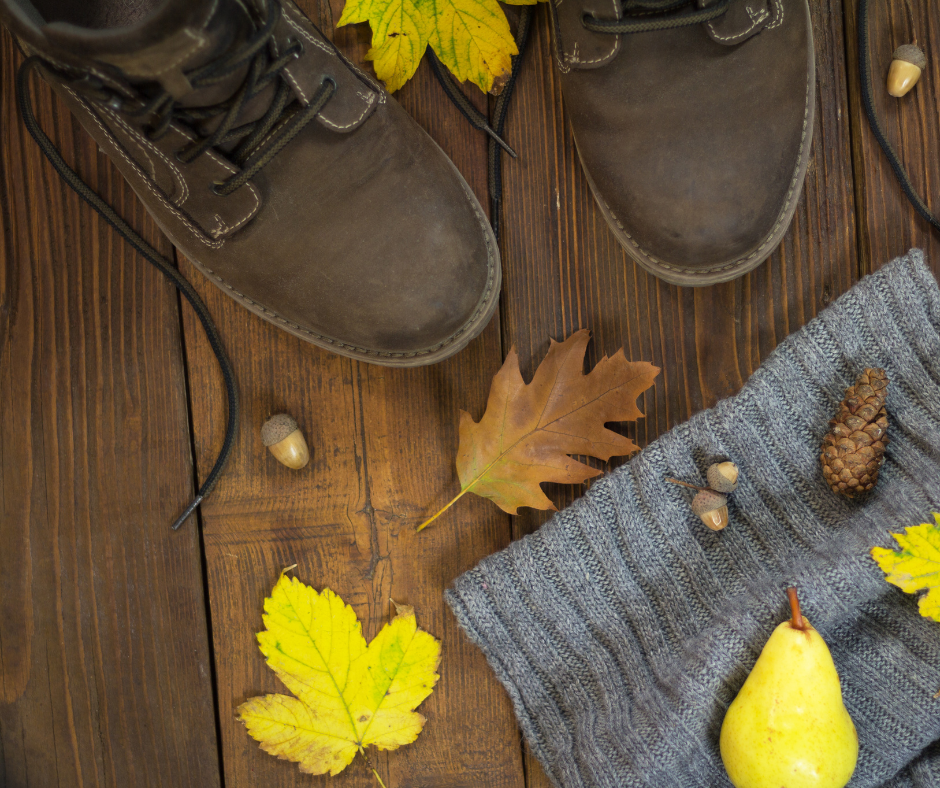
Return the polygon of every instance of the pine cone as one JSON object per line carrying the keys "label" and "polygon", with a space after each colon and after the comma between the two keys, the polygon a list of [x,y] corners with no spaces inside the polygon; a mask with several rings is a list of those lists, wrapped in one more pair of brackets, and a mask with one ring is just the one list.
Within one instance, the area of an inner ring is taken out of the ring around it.
{"label": "pine cone", "polygon": [[884,370],[868,368],[858,377],[854,386],[848,389],[837,416],[830,423],[832,430],[825,437],[820,458],[825,478],[834,492],[852,498],[871,490],[877,482],[880,468],[884,460],[885,446],[889,442],[887,437],[888,423],[885,402],[887,394],[888,379]]}

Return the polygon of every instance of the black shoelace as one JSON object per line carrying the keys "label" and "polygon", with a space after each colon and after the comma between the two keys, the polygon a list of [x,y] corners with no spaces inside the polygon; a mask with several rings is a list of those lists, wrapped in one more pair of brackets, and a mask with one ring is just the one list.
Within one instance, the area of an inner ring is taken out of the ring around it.
{"label": "black shoelace", "polygon": [[622,18],[618,20],[599,19],[590,14],[586,14],[581,18],[585,28],[594,32],[614,34],[630,34],[659,31],[703,23],[724,15],[732,0],[722,0],[706,8],[697,8],[692,0],[623,0],[621,6]]}
{"label": "black shoelace", "polygon": [[527,46],[534,12],[534,6],[520,6],[516,35],[514,36],[518,53],[513,59],[510,75],[494,104],[492,115],[492,125],[465,95],[456,79],[440,61],[429,46],[427,50],[433,73],[448,97],[473,127],[484,131],[490,137],[488,148],[488,186],[491,206],[490,220],[497,243],[500,238],[500,221],[502,201],[502,180],[501,175],[502,153],[506,152],[513,158],[517,158],[517,153],[502,139],[510,102]]}
{"label": "black shoelace", "polygon": [[[239,173],[210,187],[218,194],[230,194],[250,180],[321,111],[337,89],[334,81],[328,77],[306,108],[293,101],[291,88],[280,72],[302,51],[297,43],[284,53],[276,53],[271,36],[282,10],[277,2],[269,2],[267,19],[243,45],[205,65],[185,73],[194,88],[218,84],[248,65],[248,72],[240,88],[230,99],[215,105],[196,108],[180,106],[164,89],[147,96],[128,86],[121,93],[107,86],[100,80],[86,76],[75,78],[36,56],[27,58],[18,70],[16,82],[18,105],[27,129],[62,179],[133,247],[171,281],[192,306],[202,326],[222,372],[228,400],[228,417],[223,445],[212,468],[195,497],[172,527],[178,529],[212,490],[233,449],[240,405],[234,373],[214,321],[200,296],[175,266],[134,231],[65,161],[37,121],[31,105],[29,78],[33,70],[40,66],[71,82],[77,90],[130,115],[150,119],[150,137],[156,139],[166,133],[175,121],[198,127],[199,122],[221,118],[215,130],[176,152],[181,161],[190,162],[214,146],[241,141],[228,157],[241,168]],[[245,104],[274,82],[279,82],[267,111],[258,120],[235,126]],[[270,139],[261,148],[257,146],[270,135]]]}
{"label": "black shoelace", "polygon": [[934,229],[940,231],[940,219],[933,215],[924,201],[917,192],[910,179],[876,114],[873,101],[873,89],[871,71],[871,53],[869,37],[869,0],[860,0],[858,12],[858,38],[860,79],[863,104],[873,133],[886,157],[905,194],[919,215],[928,221]]}

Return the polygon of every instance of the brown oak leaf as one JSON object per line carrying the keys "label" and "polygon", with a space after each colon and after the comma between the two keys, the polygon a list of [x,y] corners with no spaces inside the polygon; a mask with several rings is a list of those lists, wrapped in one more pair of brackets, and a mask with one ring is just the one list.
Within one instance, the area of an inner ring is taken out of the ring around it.
{"label": "brown oak leaf", "polygon": [[647,362],[628,362],[621,349],[612,357],[603,357],[589,374],[583,374],[584,356],[591,332],[581,329],[562,343],[553,342],[529,385],[523,381],[516,352],[512,349],[492,383],[485,413],[479,422],[461,410],[457,467],[462,492],[417,530],[422,530],[468,491],[489,499],[512,515],[521,505],[539,509],[557,509],[540,488],[541,482],[579,483],[603,473],[568,455],[588,455],[607,461],[612,457],[628,455],[639,449],[630,439],[604,427],[606,423],[639,419],[643,414],[636,405],[638,396],[652,385],[660,369]]}

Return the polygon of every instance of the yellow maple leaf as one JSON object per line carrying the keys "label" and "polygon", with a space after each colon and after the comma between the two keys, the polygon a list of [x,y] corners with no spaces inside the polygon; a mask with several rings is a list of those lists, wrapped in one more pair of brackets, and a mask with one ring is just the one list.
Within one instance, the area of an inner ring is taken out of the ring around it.
{"label": "yellow maple leaf", "polygon": [[876,546],[871,551],[872,556],[887,576],[886,580],[908,593],[927,591],[919,600],[919,610],[922,615],[940,622],[940,514],[934,513],[934,524],[926,523],[906,528],[906,534],[892,534],[902,549],[898,552]]}
{"label": "yellow maple leaf", "polygon": [[422,729],[426,718],[413,710],[430,695],[439,676],[435,671],[440,661],[440,642],[417,626],[413,607],[396,605],[397,614],[367,646],[354,611],[329,589],[320,592],[283,573],[264,604],[266,630],[256,636],[268,664],[296,697],[274,694],[249,699],[235,711],[250,733],[267,753],[299,763],[303,773],[336,775],[370,744],[386,751],[414,741]]}
{"label": "yellow maple leaf", "polygon": [[[506,17],[497,0],[347,0],[338,26],[368,21],[372,29],[372,46],[365,58],[373,61],[377,77],[384,81],[390,93],[398,90],[414,73],[429,43],[440,59],[460,82],[470,81],[488,93],[497,79],[504,81],[511,71],[511,57],[519,53]],[[533,4],[538,0],[509,0],[516,4]]]}

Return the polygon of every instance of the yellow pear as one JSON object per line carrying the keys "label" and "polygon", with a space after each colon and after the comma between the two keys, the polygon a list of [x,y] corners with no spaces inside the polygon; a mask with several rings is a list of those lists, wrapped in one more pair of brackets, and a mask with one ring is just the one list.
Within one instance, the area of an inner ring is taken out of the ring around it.
{"label": "yellow pear", "polygon": [[854,724],[844,705],[837,671],[825,641],[801,614],[795,588],[788,590],[793,618],[778,626],[767,641],[752,671],[727,711],[720,733],[720,752],[727,772],[735,788],[844,788],[854,772],[858,754],[858,739]]}

